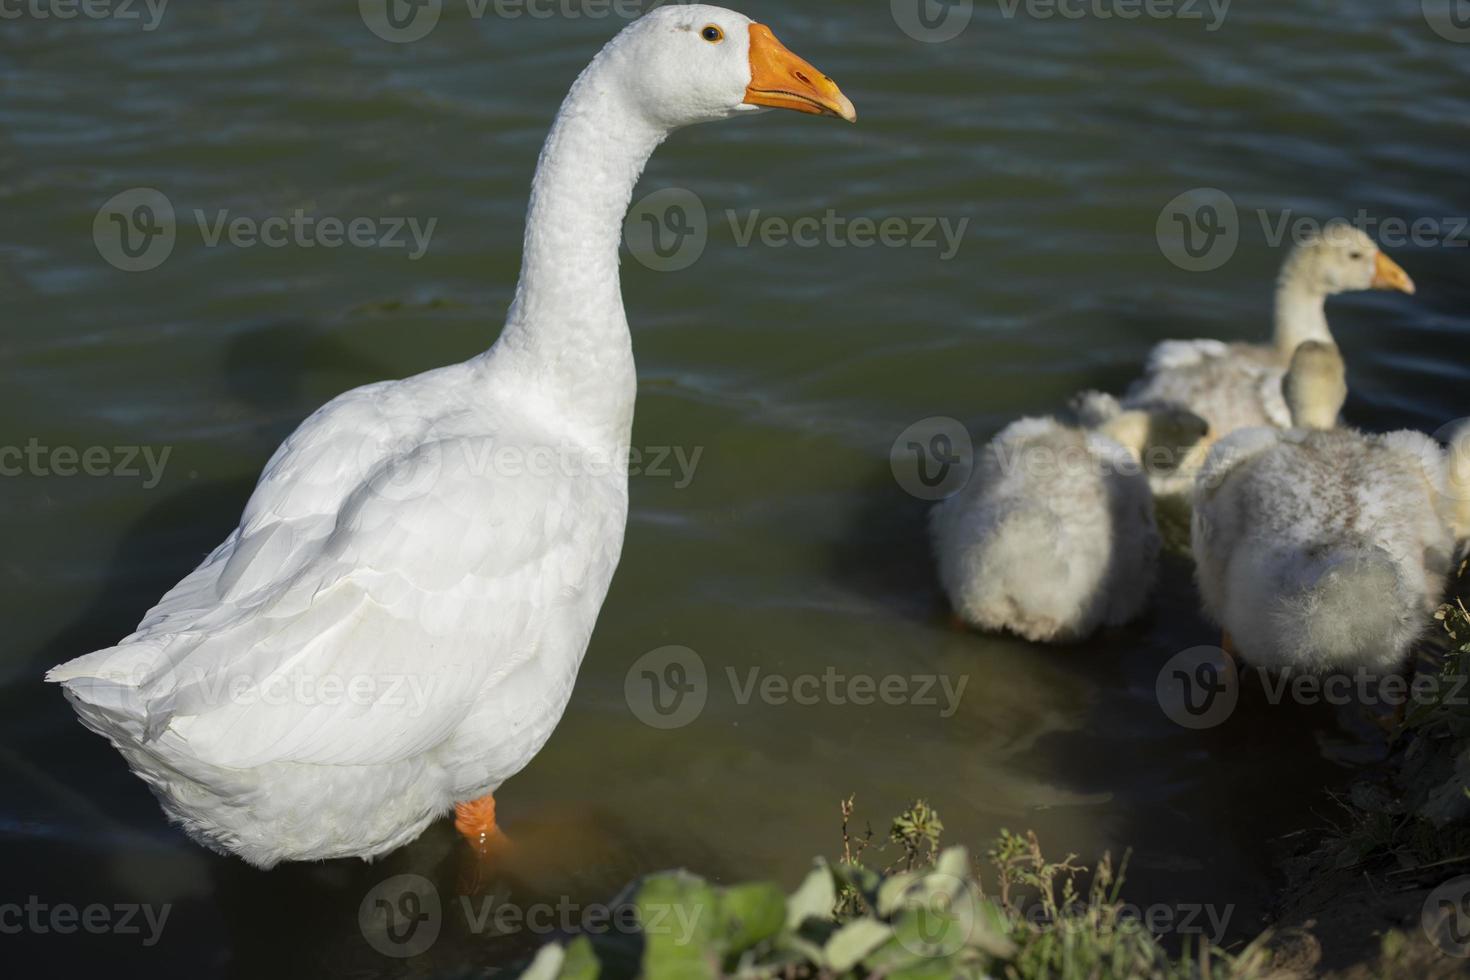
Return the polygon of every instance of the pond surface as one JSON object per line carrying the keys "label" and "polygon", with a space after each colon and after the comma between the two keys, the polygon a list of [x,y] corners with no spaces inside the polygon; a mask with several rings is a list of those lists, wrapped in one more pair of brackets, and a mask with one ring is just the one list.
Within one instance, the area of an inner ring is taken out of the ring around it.
{"label": "pond surface", "polygon": [[[1132,851],[1129,895],[1137,905],[1211,906],[1236,940],[1256,932],[1272,885],[1268,840],[1331,817],[1326,790],[1379,750],[1354,710],[1272,708],[1250,689],[1228,723],[1199,733],[1171,722],[1154,696],[1160,667],[1177,652],[1218,638],[1198,614],[1187,561],[1171,558],[1155,612],[1082,648],[1052,649],[949,630],[926,550],[924,508],[890,474],[889,449],[906,428],[931,416],[957,418],[981,439],[1022,414],[1049,412],[1082,387],[1122,390],[1153,343],[1169,337],[1264,338],[1281,246],[1269,233],[1280,218],[1434,219],[1439,237],[1389,248],[1420,284],[1419,296],[1348,296],[1329,311],[1350,368],[1349,421],[1368,429],[1435,428],[1467,411],[1470,237],[1455,216],[1469,214],[1470,46],[1445,39],[1410,0],[1276,0],[1191,19],[1046,18],[1034,6],[979,2],[957,38],[931,44],[932,30],[878,2],[752,0],[743,8],[841,83],[862,113],[858,127],[782,113],[679,133],[655,158],[638,196],[674,187],[694,194],[709,218],[707,247],[689,267],[665,273],[628,258],[623,282],[642,380],[635,441],[648,462],[634,478],[627,549],[564,721],[540,757],[500,792],[501,818],[521,848],[497,895],[515,907],[596,908],[636,874],[681,864],[723,881],[770,877],[794,885],[813,856],[838,850],[838,800],[851,793],[876,828],[919,795],[943,814],[947,839],[982,849],[1000,828],[1034,828],[1055,855]],[[152,31],[144,19],[7,19],[0,29],[1,444],[27,450],[23,473],[0,480],[6,642],[0,654],[0,902],[170,908],[161,933],[27,934],[24,945],[52,965],[167,976],[430,975],[505,964],[542,932],[479,933],[459,903],[458,841],[447,821],[387,860],[258,871],[202,851],[165,823],[145,787],[40,678],[47,666],[112,643],[233,527],[261,465],[303,416],[343,389],[467,358],[493,341],[515,284],[527,187],[545,130],[571,79],[622,21],[606,17],[509,18],[446,0],[441,21],[420,41],[391,44],[370,31],[353,3],[192,2],[169,5]],[[1238,206],[1239,248],[1219,269],[1196,273],[1171,262],[1155,231],[1172,199],[1195,188],[1220,188]],[[359,910],[386,878],[412,874],[430,881],[444,907],[438,941],[414,959],[387,958],[359,930]],[[134,188],[156,189],[178,215],[174,249],[150,272],[120,271],[93,239],[100,208]],[[625,692],[641,656],[671,645],[691,650],[707,673],[704,708],[673,730],[646,725]],[[365,218],[403,247],[211,241],[220,219]],[[768,218],[831,226],[809,247],[746,231]],[[899,218],[906,245],[859,247],[853,220]],[[67,446],[111,475],[74,475]],[[899,696],[852,704],[887,679]]]}

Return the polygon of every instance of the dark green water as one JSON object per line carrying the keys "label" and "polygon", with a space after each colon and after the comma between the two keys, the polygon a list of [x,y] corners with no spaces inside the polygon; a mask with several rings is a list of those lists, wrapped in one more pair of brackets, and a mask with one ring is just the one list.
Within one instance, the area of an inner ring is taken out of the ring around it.
{"label": "dark green water", "polygon": [[[878,828],[911,797],[928,796],[956,841],[981,847],[1000,827],[1035,828],[1056,853],[1133,849],[1133,901],[1230,909],[1230,937],[1253,934],[1271,888],[1268,839],[1322,821],[1324,791],[1375,750],[1349,712],[1244,704],[1226,725],[1200,734],[1174,725],[1155,702],[1155,676],[1170,655],[1214,638],[1197,614],[1187,563],[1172,561],[1156,612],[1135,627],[1077,649],[1049,650],[946,630],[916,501],[889,474],[888,449],[907,426],[931,416],[954,416],[982,436],[1020,414],[1048,411],[1081,387],[1123,388],[1152,343],[1171,336],[1264,337],[1272,282],[1282,255],[1255,216],[1432,218],[1442,235],[1389,249],[1420,283],[1419,297],[1346,297],[1329,314],[1350,366],[1349,421],[1370,429],[1437,426],[1466,412],[1470,248],[1455,216],[1470,214],[1470,46],[1441,37],[1411,0],[1238,0],[1216,31],[1204,20],[1043,19],[980,2],[966,31],[945,44],[906,36],[886,2],[752,2],[743,7],[840,82],[861,110],[860,126],[779,114],[681,133],[658,154],[639,192],[693,191],[711,216],[709,243],[697,263],[673,273],[626,261],[624,287],[643,382],[634,445],[702,453],[692,474],[635,475],[627,550],[565,720],[544,753],[501,792],[502,817],[524,852],[505,884],[512,905],[603,903],[635,873],[683,864],[724,880],[772,876],[794,884],[812,855],[837,849],[837,801],[850,792]],[[0,19],[0,267],[3,445],[28,453],[0,479],[6,641],[0,656],[0,902],[171,906],[158,943],[133,934],[1,934],[59,971],[84,965],[158,974],[409,976],[504,962],[540,934],[477,935],[458,909],[457,839],[446,822],[386,861],[260,871],[203,852],[167,826],[145,788],[39,678],[48,665],[112,643],[233,527],[257,472],[281,438],[313,408],[348,387],[464,359],[492,342],[515,284],[527,185],[545,129],[570,81],[621,20],[472,16],[455,0],[424,39],[392,44],[370,32],[354,3],[173,0],[153,31],[132,19]],[[409,248],[209,245],[193,213],[208,217],[412,218],[435,229],[421,258]],[[1161,212],[1180,193],[1205,186],[1229,193],[1243,225],[1235,257],[1207,274],[1172,265],[1155,235]],[[410,961],[382,956],[359,929],[359,908],[374,886],[399,873],[428,878],[445,904],[438,942]],[[758,217],[968,222],[953,258],[927,247],[855,247],[850,235],[806,248],[740,238]],[[755,676],[936,677],[965,688],[952,714],[933,704],[782,703],[741,691]],[[93,240],[99,208],[132,188],[156,188],[180,216],[173,252],[151,272],[119,271]],[[668,644],[696,650],[710,678],[704,711],[676,731],[645,726],[624,695],[631,666]],[[113,475],[68,476],[68,446]]]}

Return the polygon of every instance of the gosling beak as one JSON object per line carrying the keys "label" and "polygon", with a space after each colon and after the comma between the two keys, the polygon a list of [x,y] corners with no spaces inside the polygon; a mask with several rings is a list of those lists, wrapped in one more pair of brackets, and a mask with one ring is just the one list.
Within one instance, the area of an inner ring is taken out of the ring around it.
{"label": "gosling beak", "polygon": [[831,79],[785,47],[767,26],[753,23],[750,27],[750,63],[752,79],[746,93],[745,104],[757,106],[787,109],[810,114],[829,115],[855,123],[857,116],[855,107]]}
{"label": "gosling beak", "polygon": [[1405,270],[1385,254],[1380,251],[1376,257],[1376,267],[1372,287],[1381,290],[1395,290],[1412,295],[1416,293],[1416,286]]}

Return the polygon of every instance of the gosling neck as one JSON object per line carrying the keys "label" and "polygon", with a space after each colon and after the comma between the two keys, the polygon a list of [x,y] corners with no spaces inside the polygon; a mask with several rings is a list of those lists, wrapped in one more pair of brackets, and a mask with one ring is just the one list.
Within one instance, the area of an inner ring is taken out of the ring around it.
{"label": "gosling neck", "polygon": [[1288,357],[1303,343],[1316,340],[1335,345],[1329,328],[1325,309],[1327,297],[1320,287],[1314,284],[1299,258],[1290,259],[1278,279],[1275,301],[1275,324],[1274,341],[1279,352]]}

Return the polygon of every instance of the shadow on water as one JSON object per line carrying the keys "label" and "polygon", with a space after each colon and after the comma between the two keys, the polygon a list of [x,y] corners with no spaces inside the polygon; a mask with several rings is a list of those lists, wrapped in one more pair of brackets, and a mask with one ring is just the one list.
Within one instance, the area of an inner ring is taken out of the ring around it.
{"label": "shadow on water", "polygon": [[876,468],[864,486],[851,492],[859,502],[850,525],[851,529],[832,549],[827,571],[831,581],[909,620],[939,623],[947,613],[947,605],[941,590],[929,546],[928,515],[933,504],[908,494],[897,483],[887,465]]}

